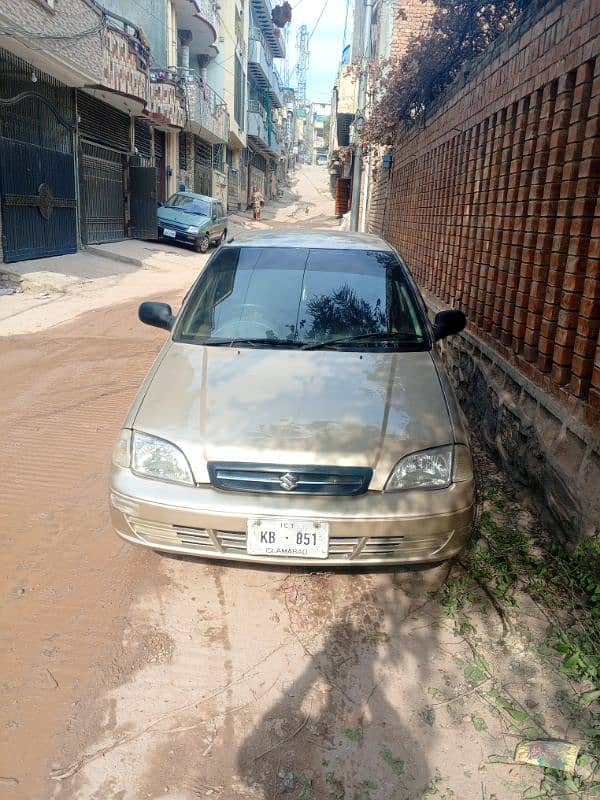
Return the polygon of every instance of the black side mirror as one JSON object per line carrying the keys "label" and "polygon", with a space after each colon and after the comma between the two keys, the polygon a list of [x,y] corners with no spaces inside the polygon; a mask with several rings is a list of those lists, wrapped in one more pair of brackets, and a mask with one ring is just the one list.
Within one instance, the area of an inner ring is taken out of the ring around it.
{"label": "black side mirror", "polygon": [[138,314],[140,321],[146,324],[168,330],[171,330],[175,319],[172,313],[172,309],[168,304],[157,302],[144,302],[139,306]]}
{"label": "black side mirror", "polygon": [[162,201],[157,201],[157,207],[159,207],[159,208],[163,206],[164,205]]}
{"label": "black side mirror", "polygon": [[436,341],[451,335],[457,334],[465,328],[467,320],[465,314],[459,310],[446,310],[436,314],[433,325],[434,337]]}

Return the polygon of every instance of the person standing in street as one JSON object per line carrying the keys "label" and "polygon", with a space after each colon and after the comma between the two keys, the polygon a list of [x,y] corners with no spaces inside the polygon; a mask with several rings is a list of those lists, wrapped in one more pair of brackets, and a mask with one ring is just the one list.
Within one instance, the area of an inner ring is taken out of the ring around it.
{"label": "person standing in street", "polygon": [[260,220],[261,211],[261,207],[264,201],[263,195],[257,187],[254,187],[252,193],[252,201],[254,220]]}

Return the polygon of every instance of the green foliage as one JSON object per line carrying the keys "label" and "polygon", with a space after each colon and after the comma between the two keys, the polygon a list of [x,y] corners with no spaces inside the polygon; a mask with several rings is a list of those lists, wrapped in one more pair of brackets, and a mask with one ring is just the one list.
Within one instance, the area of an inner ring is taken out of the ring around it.
{"label": "green foliage", "polygon": [[405,769],[405,763],[402,759],[395,757],[389,749],[390,748],[385,748],[379,753],[382,759],[390,768],[396,775],[402,775]]}
{"label": "green foliage", "polygon": [[[587,540],[571,551],[537,531],[526,530],[518,523],[516,507],[511,505],[504,495],[488,491],[486,505],[491,505],[479,516],[478,529],[461,561],[463,571],[447,580],[441,600],[445,613],[455,621],[455,630],[464,635],[470,625],[467,614],[469,608],[482,601],[478,587],[483,589],[497,609],[519,607],[521,593],[529,595],[545,612],[552,623],[548,631],[548,641],[537,650],[542,655],[561,654],[562,668],[572,679],[593,684],[594,690],[600,689],[600,540]],[[587,694],[587,702],[592,703],[595,696]]]}
{"label": "green foliage", "polygon": [[[491,667],[477,651],[477,634],[469,620],[470,610],[492,609],[500,615],[507,628],[523,633],[518,624],[513,625],[514,611],[529,598],[550,622],[546,640],[536,646],[538,655],[566,673],[574,688],[557,691],[556,699],[561,711],[587,743],[582,749],[575,775],[544,768],[539,783],[526,789],[522,795],[523,800],[546,800],[562,798],[581,800],[600,796],[600,784],[597,777],[600,767],[600,715],[597,704],[600,700],[600,539],[587,540],[573,550],[564,547],[543,531],[526,527],[520,509],[501,484],[493,485],[493,477],[478,498],[483,507],[471,542],[443,589],[441,602],[447,616],[453,620],[455,633],[464,637],[473,650],[473,663],[463,667],[465,679],[487,703],[490,713],[503,717],[508,731],[524,739],[547,738],[543,717],[520,704],[495,677]],[[476,731],[485,731],[485,721],[474,712],[470,718]],[[511,756],[490,756],[489,760],[510,763]],[[488,689],[477,688],[485,680]]]}
{"label": "green foliage", "polygon": [[405,56],[400,61],[384,63],[374,77],[380,95],[366,126],[365,139],[372,143],[390,143],[393,139],[399,123],[414,123],[425,115],[435,100],[458,75],[467,63],[484,52],[497,37],[506,31],[525,5],[525,0],[496,0],[490,3],[483,0],[434,0],[436,8],[428,33],[412,40]]}
{"label": "green foliage", "polygon": [[471,717],[472,724],[476,731],[482,732],[487,730],[487,725],[484,719],[480,716],[472,712]]}

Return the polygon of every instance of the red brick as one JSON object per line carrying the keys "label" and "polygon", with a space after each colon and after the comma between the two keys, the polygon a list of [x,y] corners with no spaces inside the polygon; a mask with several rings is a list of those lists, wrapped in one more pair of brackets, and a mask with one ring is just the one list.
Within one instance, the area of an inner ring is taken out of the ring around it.
{"label": "red brick", "polygon": [[591,375],[593,368],[593,362],[591,358],[583,358],[582,356],[574,354],[572,358],[571,367],[572,373],[578,377],[585,378]]}
{"label": "red brick", "polygon": [[555,363],[554,362],[551,373],[552,379],[556,384],[563,385],[567,384],[570,380],[571,374],[570,368],[567,366],[561,366]]}
{"label": "red brick", "polygon": [[562,347],[573,348],[575,342],[576,336],[576,329],[568,329],[561,327],[557,327],[555,335],[555,343]]}
{"label": "red brick", "polygon": [[571,347],[558,345],[554,348],[553,359],[553,363],[557,365],[566,367],[570,365],[572,356],[572,351]]}

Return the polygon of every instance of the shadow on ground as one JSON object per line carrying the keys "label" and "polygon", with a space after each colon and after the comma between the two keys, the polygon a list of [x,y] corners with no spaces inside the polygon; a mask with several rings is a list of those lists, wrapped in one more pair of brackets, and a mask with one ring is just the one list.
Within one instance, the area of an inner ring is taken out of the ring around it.
{"label": "shadow on ground", "polygon": [[304,800],[311,798],[332,798],[350,800],[402,796],[425,789],[434,776],[427,754],[434,733],[432,710],[424,706],[418,734],[402,709],[415,703],[403,703],[401,697],[425,692],[437,643],[436,631],[412,616],[428,603],[427,595],[444,581],[448,566],[428,570],[388,572],[374,576],[359,573],[291,574],[283,587],[290,629],[300,645],[308,663],[298,677],[285,686],[282,696],[260,719],[239,746],[236,771],[244,784],[267,800],[282,796]]}

